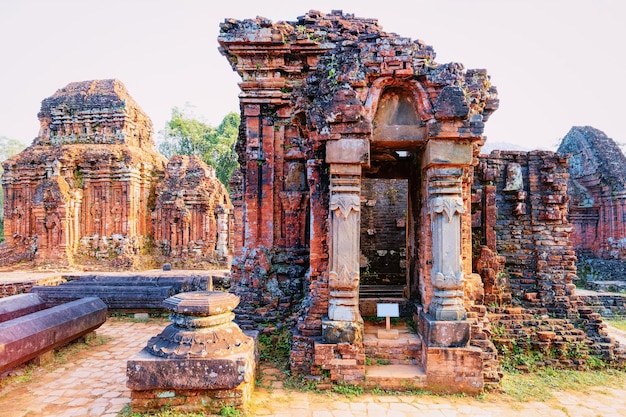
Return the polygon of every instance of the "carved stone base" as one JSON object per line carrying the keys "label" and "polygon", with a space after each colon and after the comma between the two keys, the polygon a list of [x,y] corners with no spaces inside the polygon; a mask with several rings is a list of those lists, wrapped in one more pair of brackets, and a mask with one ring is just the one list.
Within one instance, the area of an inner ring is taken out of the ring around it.
{"label": "carved stone base", "polygon": [[439,290],[435,289],[435,296],[429,309],[429,314],[435,319],[441,321],[460,321],[466,319],[467,315],[462,303],[463,297],[463,290]]}
{"label": "carved stone base", "polygon": [[420,312],[419,321],[418,325],[420,334],[424,342],[427,347],[467,347],[470,336],[470,325],[468,321],[444,321],[436,320],[428,313]]}
{"label": "carved stone base", "polygon": [[364,326],[362,320],[354,321],[337,321],[326,319],[322,321],[322,335],[325,343],[338,343],[359,344],[363,343]]}

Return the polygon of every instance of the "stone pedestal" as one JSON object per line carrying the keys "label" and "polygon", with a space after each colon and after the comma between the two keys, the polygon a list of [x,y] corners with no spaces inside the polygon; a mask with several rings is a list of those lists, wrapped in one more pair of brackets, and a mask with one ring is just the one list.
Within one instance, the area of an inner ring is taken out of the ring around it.
{"label": "stone pedestal", "polygon": [[200,412],[219,413],[224,406],[243,407],[249,400],[253,390],[257,360],[256,335],[245,335],[233,321],[234,315],[232,311],[239,302],[239,297],[229,293],[209,291],[199,291],[179,294],[164,300],[164,306],[172,311],[170,318],[172,323],[158,335],[150,339],[145,348],[127,363],[127,385],[131,390],[131,406],[133,410],[142,412],[159,409],[166,406],[185,412]]}
{"label": "stone pedestal", "polygon": [[470,336],[470,325],[468,321],[446,321],[436,320],[429,314],[422,311],[419,317],[419,332],[424,342],[425,346],[430,347],[467,347]]}

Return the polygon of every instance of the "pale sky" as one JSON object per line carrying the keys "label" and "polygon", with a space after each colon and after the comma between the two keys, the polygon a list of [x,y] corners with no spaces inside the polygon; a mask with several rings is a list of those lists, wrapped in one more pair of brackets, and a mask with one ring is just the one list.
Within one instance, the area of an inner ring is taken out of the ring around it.
{"label": "pale sky", "polygon": [[155,132],[164,127],[173,107],[191,105],[196,115],[216,127],[229,111],[238,111],[238,77],[218,50],[219,23],[228,18],[242,19],[263,16],[275,21],[292,21],[312,8],[327,13],[337,9],[361,17],[376,18],[385,31],[424,41],[435,48],[437,63],[460,62],[467,68],[486,68],[499,92],[500,107],[486,124],[485,133],[489,142],[505,142],[532,149],[553,149],[572,126],[589,125],[601,130],[618,142],[626,142],[626,123],[622,120],[626,95],[626,7],[623,0],[415,0],[411,1],[349,0],[316,1],[262,0],[0,0],[0,134],[30,144],[37,134],[39,126],[37,116],[42,100],[71,82],[115,77],[123,82],[133,97],[153,121]]}

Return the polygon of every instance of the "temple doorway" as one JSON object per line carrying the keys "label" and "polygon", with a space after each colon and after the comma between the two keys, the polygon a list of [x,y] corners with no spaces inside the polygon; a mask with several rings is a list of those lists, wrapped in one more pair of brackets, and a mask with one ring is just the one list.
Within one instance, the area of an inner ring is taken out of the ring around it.
{"label": "temple doorway", "polygon": [[420,154],[419,150],[387,150],[381,154],[373,145],[371,168],[364,170],[361,186],[360,270],[360,285],[359,292],[361,316],[376,316],[376,303],[400,303],[400,315],[406,317],[412,317],[415,303],[420,303],[419,288],[419,231],[420,198],[419,193],[421,180],[419,167]]}
{"label": "temple doorway", "polygon": [[412,316],[415,303],[420,302],[419,286],[419,261],[420,217],[422,178],[421,162],[425,141],[425,130],[420,120],[413,89],[409,86],[392,85],[384,89],[379,99],[374,122],[374,129],[370,146],[370,166],[363,170],[361,185],[360,275],[359,302],[362,317],[375,315],[377,302],[399,302],[401,316]]}

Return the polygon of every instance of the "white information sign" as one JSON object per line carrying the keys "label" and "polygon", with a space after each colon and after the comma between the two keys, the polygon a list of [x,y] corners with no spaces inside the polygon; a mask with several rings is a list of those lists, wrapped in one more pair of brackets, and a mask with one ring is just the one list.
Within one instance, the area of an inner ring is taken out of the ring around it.
{"label": "white information sign", "polygon": [[399,317],[399,304],[389,303],[378,303],[377,306],[377,316],[380,317]]}

